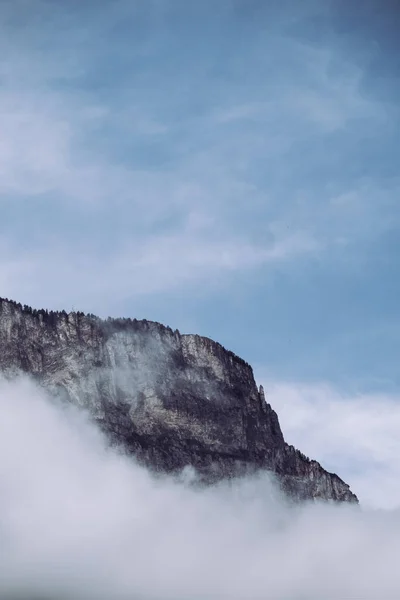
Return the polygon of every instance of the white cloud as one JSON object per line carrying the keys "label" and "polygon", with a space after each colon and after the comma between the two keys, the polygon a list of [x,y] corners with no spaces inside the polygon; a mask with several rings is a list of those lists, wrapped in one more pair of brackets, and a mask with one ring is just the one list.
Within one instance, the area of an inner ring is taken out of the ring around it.
{"label": "white cloud", "polygon": [[[38,82],[37,88],[0,90],[0,127],[2,134],[0,142],[0,203],[6,204],[31,199],[33,204],[38,195],[47,195],[48,202],[73,205],[76,211],[79,207],[99,209],[113,202],[119,204],[137,201],[137,197],[144,196],[150,211],[154,201],[159,207],[161,190],[166,188],[169,179],[161,175],[160,181],[151,182],[151,195],[146,194],[151,174],[110,161],[97,151],[95,144],[88,144],[84,134],[90,135],[91,129],[104,123],[109,113],[107,107],[90,103],[78,94],[72,98],[65,97]],[[142,114],[130,118],[131,135],[147,136],[163,133],[163,127]]]}
{"label": "white cloud", "polygon": [[[328,385],[270,382],[265,384],[269,401],[278,413],[285,438],[309,456],[318,458],[324,467],[337,473],[347,482],[358,496],[364,506],[390,508],[400,507],[400,441],[398,433],[400,429],[400,396],[370,393],[356,394],[344,393]],[[261,372],[258,376],[263,379]]]}
{"label": "white cloud", "polygon": [[[262,99],[245,101],[222,107],[215,111],[214,118],[216,123],[228,124],[247,120],[272,125],[276,122],[280,123],[288,143],[306,138],[312,126],[314,133],[327,134],[346,127],[352,119],[367,119],[371,121],[383,123],[388,117],[387,110],[382,108],[380,104],[363,93],[362,86],[364,73],[362,69],[351,61],[338,55],[337,49],[326,46],[315,46],[287,37],[276,37],[274,44],[282,55],[292,65],[294,77],[282,81],[278,76],[266,84]],[[285,123],[290,123],[290,128],[285,127]],[[297,76],[302,72],[302,77]]]}
{"label": "white cloud", "polygon": [[33,197],[39,193],[58,190],[61,181],[65,180],[68,170],[69,150],[71,142],[71,126],[60,114],[55,114],[43,97],[35,97],[32,93],[29,97],[19,94],[2,92],[0,94],[0,127],[2,134],[0,142],[0,194],[4,196],[8,194],[26,194]]}
{"label": "white cloud", "polygon": [[360,510],[352,506],[311,505],[295,508],[287,506],[267,476],[207,490],[195,490],[184,484],[165,479],[155,480],[132,461],[105,449],[102,437],[73,408],[59,407],[26,381],[0,384],[1,419],[0,424],[0,531],[2,542],[0,569],[0,596],[24,598],[42,597],[81,600],[122,599],[136,597],[144,599],[260,599],[267,597],[275,599],[341,600],[351,598],[395,600],[400,588],[397,560],[399,551],[400,516],[398,512],[376,512]]}
{"label": "white cloud", "polygon": [[2,254],[13,259],[4,258],[0,267],[0,282],[5,296],[38,306],[44,303],[49,307],[76,306],[83,310],[106,312],[116,296],[121,301],[206,283],[209,289],[216,288],[232,273],[238,274],[264,267],[278,268],[286,261],[318,251],[318,244],[302,232],[276,236],[271,232],[270,239],[261,244],[251,244],[245,239],[235,238],[214,227],[214,223],[206,218],[191,215],[183,227],[174,233],[142,237],[128,242],[123,239],[109,256],[87,243],[69,248],[60,244],[54,237],[50,238],[40,250],[24,252],[2,240]]}
{"label": "white cloud", "polygon": [[329,46],[314,47],[310,45],[295,43],[295,51],[298,59],[303,65],[307,74],[306,83],[297,87],[295,94],[285,96],[285,102],[291,106],[291,110],[317,126],[323,132],[331,132],[345,127],[351,119],[364,119],[384,121],[385,113],[379,103],[367,97],[362,90],[364,72],[361,68],[346,57],[341,56]]}

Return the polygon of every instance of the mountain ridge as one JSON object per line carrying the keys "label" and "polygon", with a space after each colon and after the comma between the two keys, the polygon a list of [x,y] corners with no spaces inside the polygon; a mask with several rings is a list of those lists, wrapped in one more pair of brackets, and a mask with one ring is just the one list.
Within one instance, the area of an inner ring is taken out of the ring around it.
{"label": "mountain ridge", "polygon": [[154,321],[114,318],[102,319],[92,314],[77,312],[38,310],[6,298],[0,300],[0,372],[9,376],[22,372],[29,374],[48,391],[88,410],[112,443],[117,444],[143,464],[158,472],[175,473],[188,466],[194,467],[203,481],[209,483],[262,470],[273,471],[284,490],[292,497],[305,500],[317,498],[339,501],[358,502],[357,498],[337,474],[326,472],[318,462],[309,458],[285,442],[276,413],[266,401],[262,387],[258,388],[250,364],[212,339],[194,334],[185,334]]}

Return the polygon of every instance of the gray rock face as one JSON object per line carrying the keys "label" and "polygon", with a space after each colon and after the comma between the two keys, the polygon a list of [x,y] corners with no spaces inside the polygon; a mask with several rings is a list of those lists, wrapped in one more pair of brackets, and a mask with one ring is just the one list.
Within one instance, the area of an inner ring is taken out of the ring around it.
{"label": "gray rock face", "polygon": [[328,500],[357,502],[357,498],[337,475],[326,472],[316,461],[310,460],[284,441],[277,415],[265,400],[262,388],[257,389],[252,370],[247,363],[212,340],[195,335],[183,335],[157,323],[125,319],[104,321],[94,316],[75,313],[36,311],[7,300],[0,300],[0,372],[11,377],[22,371],[31,375],[50,392],[87,409],[113,442],[120,445],[144,464],[159,472],[176,472],[188,466],[194,467],[206,483],[253,472],[260,469],[274,471],[284,489],[292,496],[299,499],[323,498]]}

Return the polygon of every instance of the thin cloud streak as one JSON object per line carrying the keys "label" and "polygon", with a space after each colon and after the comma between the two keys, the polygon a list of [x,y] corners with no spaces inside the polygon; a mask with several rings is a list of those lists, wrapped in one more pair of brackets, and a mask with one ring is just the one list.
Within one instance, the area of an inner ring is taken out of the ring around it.
{"label": "thin cloud streak", "polygon": [[264,267],[281,269],[285,262],[319,251],[318,242],[300,232],[274,238],[272,232],[265,244],[251,245],[245,239],[226,237],[196,218],[194,222],[189,220],[184,229],[168,235],[160,235],[126,243],[122,242],[110,257],[99,255],[87,244],[71,250],[60,245],[51,237],[46,246],[35,252],[20,252],[3,241],[3,254],[13,258],[4,260],[0,268],[0,282],[12,297],[34,305],[40,302],[40,296],[45,288],[47,306],[57,307],[75,305],[88,310],[99,311],[103,316],[115,295],[122,301],[206,283],[208,288],[219,287],[230,274],[238,274]]}

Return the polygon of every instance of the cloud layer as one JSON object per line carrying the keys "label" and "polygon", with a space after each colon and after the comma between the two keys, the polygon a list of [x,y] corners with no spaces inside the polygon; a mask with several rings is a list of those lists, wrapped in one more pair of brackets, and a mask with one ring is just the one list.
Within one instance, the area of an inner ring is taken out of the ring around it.
{"label": "cloud layer", "polygon": [[397,561],[399,549],[400,517],[398,511],[386,512],[366,511],[350,506],[309,505],[295,508],[285,504],[269,477],[203,490],[195,490],[183,482],[155,479],[129,459],[107,449],[101,435],[74,408],[56,405],[28,381],[13,383],[2,382],[0,389],[1,418],[0,427],[0,531],[1,541],[0,594],[1,598],[98,599],[118,598],[167,599],[275,599],[341,600],[345,597],[375,600],[378,596],[390,600],[397,597],[400,589]]}

